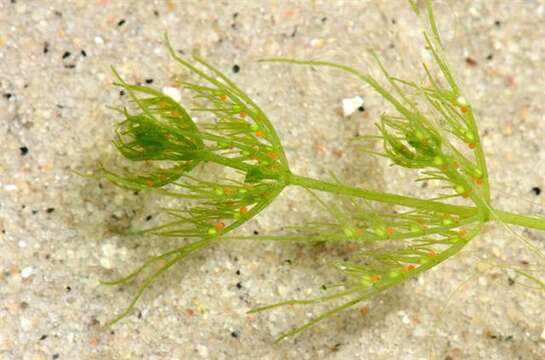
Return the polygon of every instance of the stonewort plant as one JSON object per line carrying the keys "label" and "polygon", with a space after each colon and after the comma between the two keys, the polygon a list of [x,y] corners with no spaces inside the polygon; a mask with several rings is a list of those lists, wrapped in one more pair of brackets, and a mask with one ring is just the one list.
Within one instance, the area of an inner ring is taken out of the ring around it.
{"label": "stonewort plant", "polygon": [[[197,55],[190,61],[178,56],[166,38],[170,54],[194,79],[180,84],[193,95],[194,108],[188,109],[162,92],[147,86],[127,84],[115,70],[116,84],[130,96],[130,107],[116,108],[123,120],[117,124],[115,146],[127,160],[146,164],[145,171],[131,170],[114,171],[102,166],[100,174],[115,184],[128,189],[151,192],[183,201],[180,207],[164,209],[170,221],[134,233],[185,239],[183,245],[149,259],[126,277],[102,283],[110,285],[128,284],[138,277],[144,278],[127,309],[109,323],[114,323],[128,315],[146,288],[171,267],[201,249],[222,241],[249,239],[311,242],[336,241],[354,241],[363,246],[356,261],[339,261],[334,266],[344,275],[344,282],[327,287],[328,295],[306,300],[290,300],[252,309],[254,313],[286,305],[313,304],[339,300],[343,302],[304,324],[280,335],[278,341],[297,334],[324,319],[371,298],[436,266],[457,254],[492,221],[545,230],[545,218],[519,215],[492,207],[486,160],[472,106],[462,93],[445,59],[430,0],[422,12],[412,0],[408,2],[425,25],[423,35],[433,63],[422,65],[426,80],[419,83],[396,78],[375,58],[386,83],[348,66],[331,62],[288,59],[268,59],[263,61],[335,68],[353,75],[379,94],[392,106],[394,113],[382,115],[376,124],[377,132],[361,139],[367,148],[366,153],[386,158],[393,164],[419,173],[417,181],[432,180],[443,183],[442,190],[427,198],[416,198],[350,186],[336,180],[329,182],[297,175],[291,172],[282,144],[271,122],[261,108],[224,74]],[[324,211],[323,217],[300,226],[291,234],[245,237],[228,234],[259,214],[289,185],[307,189]],[[212,163],[226,171],[206,179],[197,170],[205,163]],[[545,291],[545,283],[529,271],[516,271],[541,291]],[[545,257],[537,247],[527,243],[541,260]],[[347,199],[351,202],[350,210],[337,205]],[[202,120],[195,121],[191,114],[198,114]],[[320,193],[330,193],[326,200]]]}

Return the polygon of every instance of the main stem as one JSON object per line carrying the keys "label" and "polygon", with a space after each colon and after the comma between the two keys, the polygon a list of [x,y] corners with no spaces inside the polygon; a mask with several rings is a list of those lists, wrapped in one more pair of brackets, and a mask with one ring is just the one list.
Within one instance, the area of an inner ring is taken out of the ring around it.
{"label": "main stem", "polygon": [[476,207],[461,206],[442,203],[437,201],[420,199],[401,195],[372,191],[337,183],[330,183],[323,181],[306,177],[291,174],[287,180],[288,184],[325,192],[340,194],[386,203],[403,206],[416,209],[428,210],[463,216],[468,216],[475,215],[478,210]]}
{"label": "main stem", "polygon": [[544,231],[545,231],[545,218],[541,218],[537,217],[521,215],[512,213],[506,211],[494,209],[491,211],[496,220],[506,223]]}
{"label": "main stem", "polygon": [[[441,212],[449,214],[459,215],[465,217],[474,215],[478,213],[478,207],[462,206],[442,203],[437,201],[420,199],[394,194],[372,191],[337,183],[331,183],[294,174],[290,174],[286,179],[287,184],[320,191],[346,195],[374,201],[407,207],[417,209]],[[482,221],[497,220],[509,224],[517,225],[545,231],[545,219],[541,218],[516,214],[501,210],[491,209],[491,218]]]}

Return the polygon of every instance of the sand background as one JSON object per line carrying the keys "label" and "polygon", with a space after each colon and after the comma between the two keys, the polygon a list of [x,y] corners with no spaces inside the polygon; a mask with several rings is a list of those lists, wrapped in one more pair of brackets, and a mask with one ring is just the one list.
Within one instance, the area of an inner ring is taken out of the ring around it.
{"label": "sand background", "polygon": [[[110,288],[98,285],[98,279],[123,275],[151,254],[170,248],[174,242],[144,237],[120,237],[112,234],[112,228],[137,226],[158,213],[156,198],[145,194],[135,195],[106,183],[79,177],[72,172],[92,169],[98,159],[111,164],[118,158],[111,144],[115,115],[104,106],[120,104],[120,91],[112,87],[111,64],[131,83],[153,79],[152,87],[168,86],[181,69],[168,58],[162,36],[168,30],[175,48],[187,54],[196,51],[230,75],[264,109],[277,128],[295,173],[327,179],[327,168],[351,184],[405,193],[426,194],[407,180],[406,173],[355,151],[350,141],[356,134],[372,128],[372,122],[388,107],[358,81],[334,71],[255,63],[260,57],[279,56],[336,60],[367,70],[366,48],[374,48],[394,73],[415,78],[423,50],[417,22],[403,1],[43,1],[3,0],[0,5],[0,359],[422,359],[537,359],[545,357],[545,301],[542,293],[524,287],[513,271],[487,270],[482,261],[530,267],[540,266],[535,257],[500,225],[492,225],[458,257],[367,304],[370,313],[364,317],[357,307],[325,322],[293,340],[275,345],[272,336],[315,315],[318,308],[297,307],[251,316],[245,313],[255,305],[320,294],[320,285],[336,275],[329,262],[344,251],[343,245],[316,246],[290,243],[250,242],[225,243],[206,250],[170,271],[146,293],[133,314],[110,330],[101,326],[127,304],[136,287]],[[501,209],[536,214],[544,214],[545,192],[545,4],[541,1],[436,1],[436,12],[452,66],[476,110],[491,174],[494,204]],[[296,224],[313,215],[317,208],[298,189],[288,189],[273,205],[239,232],[269,234],[288,223]],[[339,112],[341,99],[357,95],[364,97],[365,110],[345,119]],[[533,244],[544,249],[544,233],[520,231]]]}

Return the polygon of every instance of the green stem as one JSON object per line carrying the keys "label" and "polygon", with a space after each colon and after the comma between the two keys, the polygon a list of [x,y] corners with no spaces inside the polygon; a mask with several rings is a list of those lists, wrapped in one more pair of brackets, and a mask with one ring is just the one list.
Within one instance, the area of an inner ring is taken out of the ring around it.
{"label": "green stem", "polygon": [[474,215],[479,210],[475,207],[461,206],[442,203],[437,201],[421,199],[394,194],[365,190],[360,188],[347,186],[342,184],[332,183],[301,176],[291,174],[287,179],[287,183],[291,185],[300,186],[308,189],[312,189],[320,191],[346,195],[375,201],[403,206],[416,209],[420,209],[464,216],[464,217]]}
{"label": "green stem", "polygon": [[511,213],[506,211],[493,209],[491,212],[493,219],[500,221],[504,223],[516,225],[534,229],[541,230],[545,231],[545,218],[541,218],[532,216],[528,216]]}
{"label": "green stem", "polygon": [[[477,207],[462,206],[447,204],[435,201],[415,198],[394,194],[378,192],[348,186],[336,183],[331,183],[306,177],[290,174],[287,178],[287,184],[292,185],[299,186],[320,191],[346,195],[384,203],[394,204],[416,209],[420,209],[458,215],[466,217],[475,215],[478,211]],[[521,215],[501,210],[494,209],[490,210],[491,218],[483,220],[485,221],[496,220],[505,223],[545,231],[545,218]]]}

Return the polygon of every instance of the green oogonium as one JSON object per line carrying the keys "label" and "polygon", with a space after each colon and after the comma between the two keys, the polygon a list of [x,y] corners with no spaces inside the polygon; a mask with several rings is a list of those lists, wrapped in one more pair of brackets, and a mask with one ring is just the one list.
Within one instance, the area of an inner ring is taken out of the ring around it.
{"label": "green oogonium", "polygon": [[[388,158],[393,164],[419,172],[418,181],[431,180],[444,183],[444,193],[423,199],[354,187],[336,181],[328,182],[297,175],[291,172],[282,144],[271,122],[257,104],[220,71],[196,55],[191,62],[179,56],[167,42],[171,56],[195,78],[195,82],[182,82],[183,86],[192,93],[197,107],[188,110],[167,95],[150,87],[128,84],[114,71],[118,85],[129,95],[132,107],[116,109],[124,119],[118,125],[114,145],[127,160],[149,164],[145,171],[113,171],[101,166],[100,174],[115,184],[132,190],[147,191],[184,201],[179,208],[165,209],[171,221],[135,233],[185,239],[184,245],[150,258],[126,277],[102,284],[115,285],[130,283],[145,272],[145,276],[129,306],[109,324],[114,323],[128,315],[144,291],[164,272],[198,250],[221,241],[249,239],[292,241],[355,241],[364,249],[357,254],[362,261],[336,263],[336,268],[347,276],[346,282],[330,287],[342,290],[310,300],[291,300],[256,308],[250,312],[258,312],[289,304],[312,304],[342,299],[344,302],[303,325],[281,334],[277,340],[292,336],[324,319],[406,281],[436,266],[456,254],[492,220],[545,231],[545,218],[515,214],[492,208],[486,161],[472,107],[460,90],[445,60],[430,1],[422,15],[414,3],[410,2],[416,14],[429,24],[423,37],[440,76],[434,76],[430,65],[422,64],[427,79],[424,84],[399,79],[391,75],[375,56],[387,84],[383,85],[375,78],[348,66],[330,62],[286,59],[270,59],[262,61],[331,67],[352,74],[382,96],[396,111],[392,114],[384,114],[376,124],[378,133],[362,138],[371,148],[366,152]],[[294,234],[253,237],[226,235],[260,213],[289,185],[307,189],[323,208],[327,220],[308,222]],[[210,179],[201,177],[197,170],[205,163],[213,163],[227,171]],[[336,205],[337,201],[325,201],[318,193],[328,193],[337,200],[349,198],[352,203],[350,211]],[[545,283],[530,273],[517,270],[519,274],[545,291]],[[528,244],[541,260],[545,257],[537,247]],[[197,113],[208,119],[196,122],[191,115]],[[467,205],[452,204],[452,199],[462,199]],[[382,141],[382,152],[372,146]]]}

